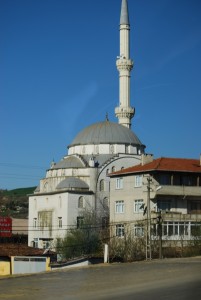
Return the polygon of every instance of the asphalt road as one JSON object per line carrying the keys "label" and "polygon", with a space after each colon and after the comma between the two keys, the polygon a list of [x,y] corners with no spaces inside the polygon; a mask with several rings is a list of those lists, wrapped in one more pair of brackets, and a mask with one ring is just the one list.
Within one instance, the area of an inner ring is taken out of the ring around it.
{"label": "asphalt road", "polygon": [[201,257],[196,258],[174,259],[157,260],[122,264],[100,265],[95,265],[88,267],[70,269],[55,271],[33,275],[23,276],[18,276],[0,279],[0,299],[30,300],[35,299],[45,299],[50,300],[55,299],[66,300],[92,300],[106,299],[125,300],[137,299],[144,300],[150,299],[159,300],[169,299],[172,300],[201,300]]}

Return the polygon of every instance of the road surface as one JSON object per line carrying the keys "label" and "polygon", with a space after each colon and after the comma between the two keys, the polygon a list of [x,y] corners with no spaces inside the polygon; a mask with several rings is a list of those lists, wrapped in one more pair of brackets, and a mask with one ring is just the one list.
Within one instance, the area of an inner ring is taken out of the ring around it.
{"label": "road surface", "polygon": [[25,276],[18,276],[0,279],[0,299],[31,300],[40,299],[53,300],[51,299],[68,300],[92,300],[106,299],[125,300],[148,300],[146,299],[162,300],[166,299],[171,300],[201,300],[201,256],[194,258],[168,259],[128,263],[122,264],[122,263],[94,265],[87,267],[62,270]]}

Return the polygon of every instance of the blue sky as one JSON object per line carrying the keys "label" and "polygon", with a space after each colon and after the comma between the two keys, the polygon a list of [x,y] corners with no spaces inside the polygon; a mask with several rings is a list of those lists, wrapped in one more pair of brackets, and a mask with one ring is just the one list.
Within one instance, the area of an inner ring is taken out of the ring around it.
{"label": "blue sky", "polygon": [[[44,177],[45,173],[53,159],[57,162],[67,153],[67,147],[79,131],[90,124],[104,120],[107,111],[111,121],[117,121],[113,110],[118,104],[118,74],[115,64],[116,57],[119,53],[119,24],[121,0],[0,0],[0,99],[1,107],[0,130],[1,137],[0,156],[0,187],[8,189],[38,185],[40,178]],[[146,153],[153,153],[155,158],[160,156],[175,157],[198,158],[201,150],[201,0],[128,0],[131,29],[131,57],[136,63],[131,75],[131,104],[137,109],[132,124],[132,129],[146,146]]]}

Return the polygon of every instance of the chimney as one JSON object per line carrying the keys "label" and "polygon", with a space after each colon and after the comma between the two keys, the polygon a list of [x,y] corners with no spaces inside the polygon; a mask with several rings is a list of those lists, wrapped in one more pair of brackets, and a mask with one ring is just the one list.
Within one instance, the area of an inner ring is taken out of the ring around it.
{"label": "chimney", "polygon": [[141,159],[141,164],[142,166],[149,163],[153,161],[153,154],[142,154]]}

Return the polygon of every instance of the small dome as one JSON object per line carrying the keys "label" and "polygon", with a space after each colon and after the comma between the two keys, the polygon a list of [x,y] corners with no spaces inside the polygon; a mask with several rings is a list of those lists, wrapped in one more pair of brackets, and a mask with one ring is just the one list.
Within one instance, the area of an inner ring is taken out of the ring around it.
{"label": "small dome", "polygon": [[65,179],[58,184],[56,188],[57,190],[60,189],[68,189],[72,190],[73,188],[73,190],[77,189],[82,190],[82,189],[87,190],[89,189],[89,186],[82,180],[78,178],[74,177],[69,177]]}
{"label": "small dome", "polygon": [[107,121],[96,123],[87,127],[78,134],[69,146],[68,148],[78,145],[101,144],[126,144],[135,146],[139,146],[143,148],[145,148],[145,147],[134,133],[128,128],[124,126],[117,123],[110,122],[106,120]]}

